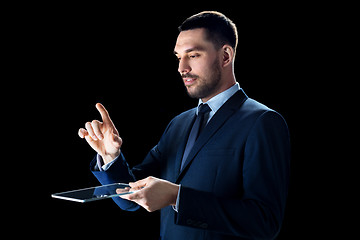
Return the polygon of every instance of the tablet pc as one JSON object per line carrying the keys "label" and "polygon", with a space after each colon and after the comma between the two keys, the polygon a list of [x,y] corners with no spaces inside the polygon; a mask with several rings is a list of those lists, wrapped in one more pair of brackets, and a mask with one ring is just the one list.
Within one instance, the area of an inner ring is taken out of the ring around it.
{"label": "tablet pc", "polygon": [[[57,193],[50,195],[54,198],[72,201],[84,203],[98,200],[107,199],[109,198],[132,193],[136,192],[134,191],[130,191],[130,187],[128,184],[120,183],[113,183],[115,184],[111,184],[93,187],[75,190],[65,192]],[[121,189],[122,191],[121,193],[117,193],[115,189]]]}

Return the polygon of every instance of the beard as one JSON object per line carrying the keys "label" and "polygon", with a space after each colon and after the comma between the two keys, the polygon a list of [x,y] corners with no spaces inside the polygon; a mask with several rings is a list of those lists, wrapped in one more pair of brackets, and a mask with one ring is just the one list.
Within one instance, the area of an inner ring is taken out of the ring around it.
{"label": "beard", "polygon": [[197,75],[191,74],[186,74],[182,75],[183,78],[188,77],[192,78],[196,78],[196,82],[195,86],[192,85],[188,87],[187,88],[186,86],[188,95],[192,98],[197,98],[197,99],[209,97],[217,91],[221,78],[221,72],[219,64],[218,58],[216,58],[210,69],[212,69],[212,71],[206,76],[202,78]]}

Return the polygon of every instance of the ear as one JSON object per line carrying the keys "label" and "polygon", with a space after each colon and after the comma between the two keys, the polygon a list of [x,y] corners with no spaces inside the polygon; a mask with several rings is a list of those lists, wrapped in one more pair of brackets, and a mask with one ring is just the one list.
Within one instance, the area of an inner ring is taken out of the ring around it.
{"label": "ear", "polygon": [[222,65],[223,67],[227,67],[228,65],[232,64],[232,63],[234,59],[234,51],[232,47],[228,45],[224,45],[222,48]]}

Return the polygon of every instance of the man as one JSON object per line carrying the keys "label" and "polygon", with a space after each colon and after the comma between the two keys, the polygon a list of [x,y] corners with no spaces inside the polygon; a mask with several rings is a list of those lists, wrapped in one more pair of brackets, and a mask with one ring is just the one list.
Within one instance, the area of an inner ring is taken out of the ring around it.
{"label": "man", "polygon": [[91,169],[102,185],[117,182],[131,182],[129,186],[140,191],[112,199],[123,209],[131,211],[137,210],[141,206],[150,211],[161,210],[160,239],[274,239],[278,233],[282,223],[288,187],[290,150],[288,130],[284,119],[276,112],[248,97],[236,81],[234,73],[234,64],[237,42],[237,32],[235,24],[220,12],[202,12],[185,20],[179,28],[180,32],[177,39],[174,52],[179,61],[178,71],[181,75],[189,96],[199,99],[199,106],[177,116],[170,122],[158,143],[148,154],[141,164],[130,169],[121,151],[122,140],[106,109],[99,102],[96,106],[102,117],[102,122],[96,120],[86,123],[85,128],[79,129],[79,136],[86,139],[89,144],[98,154],[91,163]]}

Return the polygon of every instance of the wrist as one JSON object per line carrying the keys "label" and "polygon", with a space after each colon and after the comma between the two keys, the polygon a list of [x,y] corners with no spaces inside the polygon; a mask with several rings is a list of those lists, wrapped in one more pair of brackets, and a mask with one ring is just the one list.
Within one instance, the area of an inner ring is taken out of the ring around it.
{"label": "wrist", "polygon": [[173,184],[172,199],[171,204],[169,205],[176,206],[178,198],[179,188],[180,190],[180,186],[181,185]]}
{"label": "wrist", "polygon": [[103,160],[104,164],[107,164],[111,162],[120,155],[121,151],[119,149],[119,151],[113,154],[107,154],[101,155],[101,156]]}

